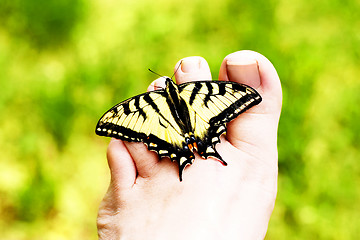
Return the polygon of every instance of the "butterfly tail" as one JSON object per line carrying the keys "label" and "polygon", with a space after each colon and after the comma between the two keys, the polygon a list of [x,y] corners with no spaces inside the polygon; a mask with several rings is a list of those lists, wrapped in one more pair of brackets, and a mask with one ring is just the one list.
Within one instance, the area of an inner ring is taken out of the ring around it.
{"label": "butterfly tail", "polygon": [[198,143],[198,148],[199,146],[198,152],[202,158],[206,159],[210,157],[214,158],[224,165],[225,166],[228,164],[223,160],[221,156],[217,151],[215,148],[215,143],[213,146],[205,144]]}
{"label": "butterfly tail", "polygon": [[192,164],[195,159],[195,155],[191,152],[187,150],[188,151],[182,151],[180,156],[175,154],[174,154],[169,158],[173,161],[175,161],[178,163],[179,171],[179,180],[182,181],[182,176],[183,172],[186,167],[187,166]]}

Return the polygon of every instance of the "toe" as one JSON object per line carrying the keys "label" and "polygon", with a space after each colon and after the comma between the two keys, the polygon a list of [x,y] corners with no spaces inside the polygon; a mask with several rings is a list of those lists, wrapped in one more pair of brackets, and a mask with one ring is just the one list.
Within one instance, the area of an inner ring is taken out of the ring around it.
{"label": "toe", "polygon": [[155,174],[154,173],[158,167],[159,159],[159,158],[155,152],[149,151],[145,145],[146,144],[135,142],[124,142],[135,164],[137,173],[139,177],[146,178],[150,177]]}
{"label": "toe", "polygon": [[117,186],[118,189],[123,189],[130,188],[134,184],[136,176],[136,170],[134,162],[125,145],[123,141],[114,138],[110,141],[107,152],[107,157],[111,175],[111,180],[113,184]]}
{"label": "toe", "polygon": [[[175,77],[178,84],[191,81],[207,80],[211,80],[211,74],[209,66],[207,62],[204,58],[197,56],[192,56],[194,57],[190,57],[184,58],[178,62],[175,66]],[[181,66],[178,65],[181,64]]]}
{"label": "toe", "polygon": [[236,119],[228,124],[227,138],[232,145],[246,152],[253,152],[264,148],[266,155],[270,150],[275,156],[277,153],[276,147],[277,141],[277,130],[281,107],[282,97],[280,81],[275,69],[269,60],[260,54],[252,51],[239,51],[226,56],[221,66],[219,79],[232,81],[249,85],[257,90],[263,98],[262,102],[241,115]]}

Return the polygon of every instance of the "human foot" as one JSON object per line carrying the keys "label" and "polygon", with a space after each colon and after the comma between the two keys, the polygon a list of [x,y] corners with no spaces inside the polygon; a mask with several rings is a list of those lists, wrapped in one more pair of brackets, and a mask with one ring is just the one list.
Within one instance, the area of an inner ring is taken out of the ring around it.
{"label": "human foot", "polygon": [[[280,82],[275,70],[269,61],[260,54],[249,51],[242,51],[228,55],[221,65],[219,79],[243,83],[251,86],[259,92],[263,99],[262,103],[242,114],[228,125],[227,133],[216,146],[219,153],[229,165],[225,167],[212,159],[204,160],[197,157],[192,166],[185,168],[183,182],[179,182],[177,165],[166,158],[159,160],[155,152],[149,152],[143,143],[130,143],[112,139],[108,149],[108,160],[111,173],[111,182],[107,193],[101,204],[98,217],[98,231],[100,239],[260,239],[264,238],[271,213],[275,202],[277,181],[277,128],[281,107],[281,91]],[[209,67],[204,59],[197,57],[184,58],[180,69],[176,72],[175,77],[178,83],[197,80],[211,79]],[[163,81],[156,81],[155,86],[163,86]],[[152,91],[154,83],[147,89]]]}

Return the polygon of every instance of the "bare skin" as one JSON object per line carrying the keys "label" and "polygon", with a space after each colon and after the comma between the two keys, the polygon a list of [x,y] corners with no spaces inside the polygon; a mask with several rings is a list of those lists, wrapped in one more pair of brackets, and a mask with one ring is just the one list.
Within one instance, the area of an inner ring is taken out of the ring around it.
{"label": "bare skin", "polygon": [[[182,183],[179,180],[177,164],[166,158],[159,160],[156,153],[148,151],[143,143],[130,143],[112,139],[109,145],[107,155],[111,176],[111,182],[107,193],[101,203],[97,220],[99,239],[198,239],[264,239],[270,217],[274,207],[277,190],[277,131],[282,101],[280,80],[272,64],[263,56],[255,52],[241,51],[227,55],[221,65],[219,79],[243,83],[251,86],[259,92],[263,99],[261,103],[242,114],[228,125],[227,134],[222,136],[221,142],[215,147],[229,166],[225,166],[210,158],[205,160],[197,156],[193,164],[184,170]],[[183,58],[181,66],[175,75],[177,84],[190,81],[212,79],[207,62],[201,57]],[[153,90],[155,86],[164,86],[163,79],[158,79],[149,86],[148,90]]]}

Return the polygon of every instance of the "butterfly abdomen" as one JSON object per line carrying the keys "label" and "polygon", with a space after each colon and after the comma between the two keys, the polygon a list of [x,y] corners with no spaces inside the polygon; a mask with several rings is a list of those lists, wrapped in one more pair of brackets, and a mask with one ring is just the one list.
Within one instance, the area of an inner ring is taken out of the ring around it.
{"label": "butterfly abdomen", "polygon": [[167,102],[168,102],[171,111],[173,116],[178,122],[184,135],[193,131],[193,126],[192,128],[189,113],[186,102],[180,96],[178,87],[170,78],[166,78],[166,87],[165,91],[167,92],[168,96]]}

